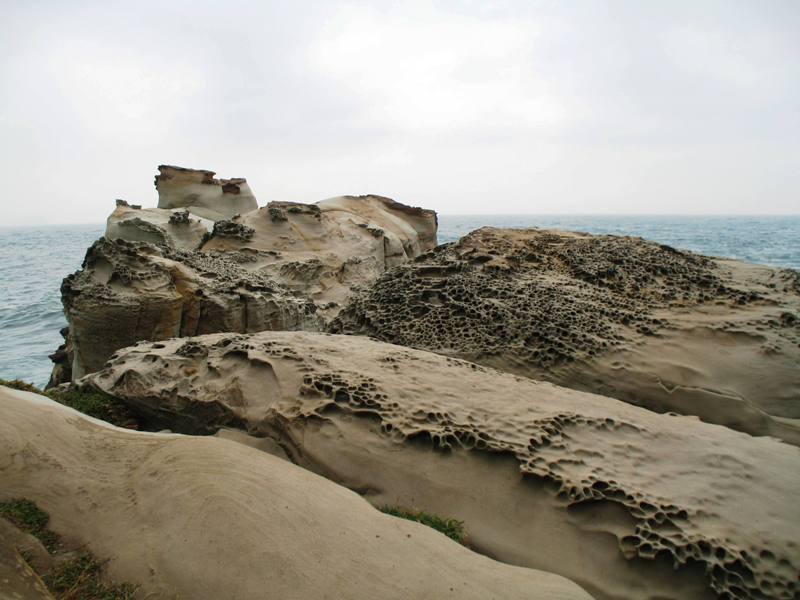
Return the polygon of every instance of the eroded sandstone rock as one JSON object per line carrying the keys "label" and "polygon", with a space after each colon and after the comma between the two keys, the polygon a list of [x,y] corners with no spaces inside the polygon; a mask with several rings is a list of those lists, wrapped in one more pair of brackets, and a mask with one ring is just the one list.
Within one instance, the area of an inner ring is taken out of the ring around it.
{"label": "eroded sandstone rock", "polygon": [[138,206],[132,206],[121,200],[117,200],[117,207],[107,219],[105,237],[112,240],[142,241],[151,243],[169,245],[179,249],[190,250],[197,250],[213,225],[210,221],[190,216],[189,210],[171,210],[156,208],[145,209]]}
{"label": "eroded sandstone rock", "polygon": [[[224,599],[259,600],[266,598],[301,600],[321,598],[363,600],[424,598],[590,600],[590,596],[571,581],[549,573],[505,565],[470,551],[430,528],[379,513],[355,493],[281,459],[232,441],[217,438],[131,432],[91,419],[43,397],[0,387],[0,501],[12,497],[27,497],[50,514],[50,529],[105,561],[110,577],[137,585],[136,598]],[[6,577],[7,549],[0,538],[0,577]],[[11,597],[44,599],[47,593]],[[0,579],[0,598],[8,589]],[[13,579],[15,593],[25,589]]]}
{"label": "eroded sandstone rock", "polygon": [[376,505],[399,504],[466,521],[472,546],[503,561],[558,573],[574,580],[599,599],[795,598],[800,570],[800,516],[795,499],[800,492],[796,471],[800,449],[769,438],[758,438],[684,416],[660,414],[619,401],[506,374],[465,361],[357,337],[298,332],[266,332],[252,335],[218,334],[137,346],[120,351],[106,368],[83,379],[82,384],[109,392],[139,412],[143,423],[191,433],[211,433],[223,426],[242,429],[252,436],[271,437],[292,460],[358,491]]}
{"label": "eroded sandstone rock", "polygon": [[354,286],[367,285],[387,269],[436,247],[436,212],[408,206],[380,196],[340,197],[313,204],[274,202],[259,210],[244,180],[216,180],[213,172],[162,166],[155,182],[159,192],[159,208],[145,209],[120,201],[108,221],[106,236],[89,249],[83,269],[63,280],[62,299],[70,330],[64,345],[52,355],[55,365],[49,385],[53,387],[99,368],[115,350],[142,340],[155,340],[220,331],[250,332],[273,329],[323,329],[347,301]]}
{"label": "eroded sandstone rock", "polygon": [[331,331],[372,336],[385,341],[459,357],[522,375],[617,398],[658,411],[688,414],[756,435],[774,435],[796,444],[800,442],[800,325],[794,316],[800,314],[797,273],[693,254],[636,238],[535,230],[506,230],[483,228],[406,264],[394,268],[360,291],[332,324]]}
{"label": "eroded sandstone rock", "polygon": [[158,192],[158,209],[187,209],[190,213],[212,221],[228,219],[237,214],[258,209],[257,202],[249,186],[244,178],[216,179],[212,171],[185,168],[166,165],[159,165],[159,173],[155,178],[155,186]]}
{"label": "eroded sandstone rock", "polygon": [[236,252],[208,253],[176,249],[170,246],[101,238],[88,249],[82,270],[64,279],[61,290],[65,314],[69,322],[69,375],[74,379],[100,368],[116,350],[143,340],[155,340],[221,331],[253,332],[271,329],[318,329],[320,324],[315,305],[308,299],[297,295],[265,274],[245,268],[250,257]]}
{"label": "eroded sandstone rock", "polygon": [[248,253],[257,268],[289,287],[310,297],[326,317],[332,317],[346,301],[353,287],[370,283],[388,268],[407,261],[434,248],[436,244],[437,219],[434,211],[406,206],[378,195],[328,199],[317,204],[305,204],[289,202],[271,202],[265,207],[216,224],[212,238],[202,246],[205,251]]}

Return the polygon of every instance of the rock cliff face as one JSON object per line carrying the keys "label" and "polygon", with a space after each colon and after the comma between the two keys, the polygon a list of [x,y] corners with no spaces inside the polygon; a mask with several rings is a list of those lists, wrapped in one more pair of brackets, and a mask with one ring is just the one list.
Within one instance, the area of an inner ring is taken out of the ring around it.
{"label": "rock cliff face", "polygon": [[506,371],[620,399],[658,411],[688,414],[756,435],[772,435],[800,445],[800,276],[795,272],[700,256],[639,239],[537,230],[503,230],[484,228],[387,272],[353,298],[331,325],[332,332],[368,335],[382,340],[467,359]]}
{"label": "rock cliff face", "polygon": [[385,271],[436,247],[436,212],[408,206],[380,196],[340,197],[313,204],[272,202],[259,210],[245,180],[214,180],[212,172],[161,166],[155,182],[159,192],[159,208],[146,209],[120,201],[108,221],[105,237],[89,248],[82,270],[64,279],[61,298],[70,327],[64,344],[52,357],[56,365],[49,385],[57,385],[98,369],[115,350],[140,341],[224,331],[249,332],[277,329],[323,329],[347,301],[353,286],[367,285]]}
{"label": "rock cliff face", "polygon": [[220,334],[142,344],[120,351],[106,368],[85,378],[81,384],[100,389],[122,400],[141,416],[141,423],[192,433],[210,433],[223,426],[238,428],[254,436],[272,438],[293,461],[354,489],[376,505],[399,504],[465,520],[473,547],[505,562],[554,572],[574,580],[599,599],[795,598],[800,572],[800,512],[797,507],[799,448],[768,438],[757,438],[689,417],[659,414],[613,399],[541,383],[452,358],[357,337],[298,332],[265,332],[252,335]]}
{"label": "rock cliff face", "polygon": [[[337,598],[360,600],[458,597],[477,600],[485,598],[587,600],[591,597],[570,581],[552,574],[505,565],[472,552],[427,527],[381,514],[352,492],[288,462],[234,442],[216,438],[130,432],[91,419],[37,395],[0,388],[0,500],[22,497],[33,501],[51,515],[50,527],[74,548],[86,548],[99,558],[106,559],[110,577],[138,585],[136,598],[235,598],[239,600]],[[27,593],[34,587],[23,577],[24,559],[0,584],[0,598],[45,598],[50,595]],[[0,529],[0,573],[6,574],[6,550]],[[21,595],[6,596],[13,590]]]}
{"label": "rock cliff face", "polygon": [[257,202],[244,178],[225,179],[216,179],[212,171],[200,170],[164,165],[159,165],[159,173],[155,178],[155,186],[159,195],[158,208],[165,209],[185,209],[194,215],[213,221],[231,218],[234,215],[258,209]]}
{"label": "rock cliff face", "polygon": [[142,340],[153,340],[223,331],[252,332],[273,329],[317,329],[322,325],[315,306],[309,299],[297,295],[268,276],[248,268],[251,257],[236,252],[218,253],[178,250],[168,246],[102,238],[89,247],[82,269],[62,282],[62,300],[69,325],[69,349],[67,360],[71,367],[71,378],[75,379],[100,368],[114,351]]}

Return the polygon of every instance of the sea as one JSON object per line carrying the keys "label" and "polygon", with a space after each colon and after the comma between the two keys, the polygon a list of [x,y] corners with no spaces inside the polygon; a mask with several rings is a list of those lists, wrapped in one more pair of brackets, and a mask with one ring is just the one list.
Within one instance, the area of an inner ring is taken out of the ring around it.
{"label": "sea", "polygon": [[[43,387],[49,379],[51,363],[48,357],[62,341],[59,330],[66,325],[60,301],[60,283],[65,276],[79,269],[88,246],[103,234],[104,224],[0,228],[0,379],[20,379]],[[735,258],[757,263],[800,270],[800,216],[745,216],[521,215],[443,215],[439,216],[439,243],[451,242],[481,226],[553,228],[599,234],[633,235],[707,255]]]}

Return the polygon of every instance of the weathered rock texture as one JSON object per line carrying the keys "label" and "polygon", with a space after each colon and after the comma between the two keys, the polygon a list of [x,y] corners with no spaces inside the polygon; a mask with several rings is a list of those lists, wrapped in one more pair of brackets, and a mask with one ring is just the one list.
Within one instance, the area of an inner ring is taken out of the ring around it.
{"label": "weathered rock texture", "polygon": [[179,249],[190,250],[198,249],[214,224],[204,219],[190,217],[189,210],[169,210],[156,208],[144,209],[136,205],[130,205],[122,200],[117,200],[117,207],[107,220],[105,237],[112,240],[121,239],[129,241],[142,241],[155,244],[172,246]]}
{"label": "weathered rock texture", "polygon": [[[50,514],[50,527],[70,544],[86,546],[97,558],[107,559],[110,578],[138,584],[137,598],[226,599],[252,600],[275,599],[304,600],[315,598],[366,600],[423,598],[586,600],[591,598],[575,584],[552,574],[502,564],[468,550],[428,527],[381,514],[351,491],[278,458],[231,441],[213,438],[131,432],[90,419],[38,395],[0,388],[0,499],[23,497],[34,501]],[[4,563],[4,547],[0,543],[0,573]]]}
{"label": "weathered rock texture", "polygon": [[166,165],[159,165],[159,173],[155,178],[155,186],[159,195],[158,209],[186,209],[192,214],[213,221],[231,218],[235,215],[257,209],[257,202],[244,178],[216,179],[212,171],[192,169]]}
{"label": "weathered rock texture", "polygon": [[534,230],[504,230],[485,228],[389,271],[359,293],[333,323],[330,331],[368,335],[382,340],[467,359],[507,371],[625,400],[657,411],[689,414],[756,435],[773,435],[800,444],[800,276],[795,272],[700,256],[636,238]]}
{"label": "weathered rock texture", "polygon": [[[277,329],[322,329],[347,301],[352,287],[367,285],[385,271],[436,247],[436,212],[408,206],[380,196],[340,197],[313,204],[273,202],[258,210],[244,180],[215,180],[211,172],[161,166],[156,181],[160,196],[159,208],[145,209],[119,201],[108,221],[106,236],[88,250],[83,269],[63,280],[62,301],[69,326],[65,342],[52,356],[56,365],[49,384],[54,386],[100,368],[113,351],[140,341],[224,331],[247,332]],[[251,205],[254,211],[232,214]],[[196,219],[197,214],[213,220]]]}
{"label": "weathered rock texture", "polygon": [[474,547],[502,561],[558,573],[574,580],[599,599],[732,598],[796,598],[800,567],[799,448],[768,438],[758,438],[684,416],[659,414],[613,399],[541,383],[452,358],[356,337],[297,332],[267,332],[253,335],[220,334],[141,345],[118,352],[108,367],[81,382],[114,395],[140,414],[143,424],[194,433],[211,432],[222,426],[239,428],[254,436],[272,437],[294,461],[362,493],[374,504],[399,504],[465,520]]}
{"label": "weathered rock texture", "polygon": [[288,202],[271,202],[265,207],[216,224],[213,237],[203,245],[203,250],[209,251],[246,253],[253,258],[255,267],[289,287],[310,297],[327,317],[334,316],[347,299],[353,286],[368,284],[389,268],[407,261],[435,247],[437,226],[435,211],[406,206],[389,199],[377,196],[337,197],[311,205]]}
{"label": "weathered rock texture", "polygon": [[[272,329],[318,329],[320,324],[315,305],[308,299],[297,295],[264,273],[247,269],[252,257],[236,252],[215,253],[181,250],[168,246],[101,238],[89,248],[81,270],[65,279],[61,287],[63,305],[69,324],[68,340],[63,351],[62,361],[70,365],[69,374],[73,379],[101,368],[112,352],[142,340],[155,340],[222,331],[253,332]],[[63,383],[63,379],[50,382]]]}

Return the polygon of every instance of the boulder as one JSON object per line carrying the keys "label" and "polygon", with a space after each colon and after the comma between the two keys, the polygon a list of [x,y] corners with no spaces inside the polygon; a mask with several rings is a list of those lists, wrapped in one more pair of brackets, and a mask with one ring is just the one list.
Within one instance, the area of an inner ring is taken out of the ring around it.
{"label": "boulder", "polygon": [[120,351],[107,367],[80,382],[113,395],[131,407],[145,426],[199,434],[235,427],[251,436],[271,438],[291,460],[361,493],[372,504],[406,506],[465,521],[472,547],[503,562],[557,573],[578,583],[598,599],[795,598],[800,567],[800,513],[795,500],[800,492],[797,470],[800,448],[769,438],[758,438],[687,416],[660,414],[621,401],[504,373],[466,361],[358,337],[304,332],[264,332],[250,335],[218,334],[143,344]]}
{"label": "boulder", "polygon": [[756,435],[772,435],[797,445],[800,441],[800,278],[797,272],[702,256],[637,238],[528,229],[524,230],[484,228],[389,271],[354,295],[329,328],[332,332],[366,335],[389,342],[459,357],[513,373],[619,399],[657,411],[686,414]]}
{"label": "boulder", "polygon": [[[235,598],[239,600],[337,598],[360,600],[421,598],[590,600],[590,596],[571,581],[549,573],[502,564],[475,553],[430,528],[379,513],[355,493],[288,462],[232,441],[217,438],[145,433],[120,429],[87,417],[36,394],[0,388],[0,499],[23,497],[33,501],[50,515],[49,527],[72,545],[84,547],[105,564],[110,579],[137,584],[137,598]],[[0,543],[0,570],[3,566],[4,548]]]}

